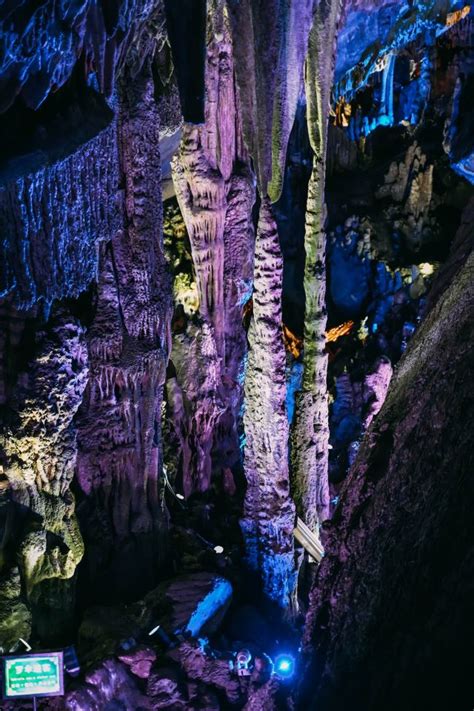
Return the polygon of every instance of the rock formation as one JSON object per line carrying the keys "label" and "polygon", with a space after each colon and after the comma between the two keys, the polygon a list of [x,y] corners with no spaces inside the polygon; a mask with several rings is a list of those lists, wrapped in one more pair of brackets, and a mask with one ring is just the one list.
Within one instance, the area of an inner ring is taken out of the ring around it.
{"label": "rock formation", "polygon": [[[466,423],[472,421],[472,305],[473,251],[458,268],[454,282],[439,298],[412,341],[393,378],[386,402],[367,433],[326,534],[326,556],[315,581],[306,624],[305,642],[307,651],[314,645],[311,664],[305,675],[302,708],[317,708],[344,709],[349,705],[364,709],[466,706],[470,693],[466,666],[471,646],[472,616],[464,617],[466,597],[472,594],[472,520],[470,509],[472,486],[468,473],[472,465],[472,448]],[[456,583],[461,569],[465,585]],[[448,687],[445,683],[446,674],[453,682]]]}
{"label": "rock formation", "polygon": [[[70,488],[75,471],[76,455],[76,431],[73,419],[81,403],[88,376],[88,359],[83,329],[66,309],[55,309],[48,325],[32,333],[31,357],[17,373],[16,385],[8,394],[9,416],[3,427],[2,436],[3,483],[2,490],[2,512],[6,519],[3,543],[3,565],[0,595],[7,600],[7,607],[14,618],[19,615],[23,620],[20,630],[29,636],[32,610],[37,631],[47,639],[61,636],[61,627],[73,613],[72,578],[83,555],[84,549],[75,512],[75,500]],[[5,652],[11,651],[17,643],[19,630],[9,630],[11,621],[5,616],[0,627],[1,644]],[[7,354],[13,356],[25,343],[25,337],[16,343],[10,337],[5,345]],[[57,631],[49,629],[48,619],[54,609],[57,615]]]}
{"label": "rock formation", "polygon": [[326,281],[325,258],[326,250],[324,185],[330,91],[333,71],[335,34],[339,10],[339,1],[323,3],[317,10],[310,38],[306,83],[308,131],[312,148],[314,152],[313,165],[308,191],[305,232],[305,267],[304,282],[305,296],[304,369],[302,389],[296,396],[292,449],[293,489],[298,512],[308,526],[313,529],[329,516],[328,462],[327,458],[328,446],[327,359],[325,352],[326,306]]}
{"label": "rock formation", "polygon": [[[76,646],[79,669],[67,668],[65,695],[38,702],[43,709],[302,709],[472,709],[469,674],[474,636],[472,542],[472,224],[473,9],[454,0],[208,0],[4,0],[0,13],[0,652]],[[25,708],[22,700],[3,701],[5,711]]]}
{"label": "rock formation", "polygon": [[[210,25],[208,40],[206,74],[206,122],[202,127],[185,124],[180,149],[173,161],[173,178],[178,199],[190,239],[199,297],[199,312],[202,322],[194,336],[191,350],[180,355],[179,345],[173,360],[177,368],[182,396],[177,390],[168,392],[176,412],[178,398],[185,398],[191,411],[183,435],[191,454],[183,460],[183,485],[186,496],[194,490],[205,491],[210,487],[212,468],[211,453],[219,450],[223,467],[233,467],[239,459],[238,417],[242,404],[243,391],[242,386],[246,339],[242,322],[243,306],[251,296],[253,255],[252,207],[255,199],[254,180],[242,142],[235,91],[232,41],[222,2],[217,2],[209,9]],[[219,430],[224,434],[219,443]]]}
{"label": "rock formation", "polygon": [[101,251],[96,315],[88,333],[90,377],[78,419],[79,447],[77,479],[84,496],[82,523],[89,545],[84,574],[86,579],[104,585],[103,595],[127,594],[128,585],[137,583],[121,577],[120,567],[126,557],[129,567],[143,582],[156,580],[160,559],[164,555],[161,545],[162,532],[167,520],[160,503],[160,484],[162,460],[160,430],[163,389],[170,346],[171,288],[163,250],[159,141],[159,119],[150,68],[146,64],[133,80],[124,77],[118,98],[118,143],[120,167],[123,183],[123,225]]}
{"label": "rock formation", "polygon": [[295,584],[295,569],[292,534],[295,524],[295,509],[289,493],[289,472],[288,451],[289,429],[286,408],[285,350],[283,340],[281,311],[282,263],[277,230],[269,200],[265,199],[261,204],[256,239],[253,304],[253,316],[249,331],[249,352],[245,385],[245,402],[244,425],[246,441],[244,451],[244,466],[247,482],[247,488],[244,506],[244,517],[241,523],[247,547],[247,555],[251,568],[260,572],[263,580],[263,591],[283,607],[288,606]]}
{"label": "rock formation", "polygon": [[227,4],[232,26],[237,79],[242,115],[242,123],[244,139],[254,161],[260,195],[269,196],[273,203],[280,197],[288,142],[302,86],[304,64],[308,47],[308,39],[313,19],[314,0],[293,0],[283,3],[273,0],[269,3],[230,0]]}

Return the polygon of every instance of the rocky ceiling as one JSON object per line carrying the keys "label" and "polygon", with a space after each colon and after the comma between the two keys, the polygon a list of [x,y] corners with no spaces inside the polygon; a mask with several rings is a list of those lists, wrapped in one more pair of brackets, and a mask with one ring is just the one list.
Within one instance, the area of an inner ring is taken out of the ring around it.
{"label": "rocky ceiling", "polygon": [[[471,673],[474,635],[473,469],[473,230],[474,206],[473,18],[468,3],[441,0],[2,0],[0,11],[0,649],[3,654],[68,649],[64,695],[37,700],[40,709],[208,709],[362,711],[473,708]],[[22,708],[21,701],[5,700],[2,709]]]}

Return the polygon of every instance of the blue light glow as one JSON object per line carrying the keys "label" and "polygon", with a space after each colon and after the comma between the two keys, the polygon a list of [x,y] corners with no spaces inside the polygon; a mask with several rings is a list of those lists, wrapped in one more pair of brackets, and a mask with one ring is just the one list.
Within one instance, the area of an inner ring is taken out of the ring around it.
{"label": "blue light glow", "polygon": [[294,673],[295,669],[295,663],[293,657],[290,655],[280,655],[275,662],[275,674],[282,679],[288,679],[292,677]]}

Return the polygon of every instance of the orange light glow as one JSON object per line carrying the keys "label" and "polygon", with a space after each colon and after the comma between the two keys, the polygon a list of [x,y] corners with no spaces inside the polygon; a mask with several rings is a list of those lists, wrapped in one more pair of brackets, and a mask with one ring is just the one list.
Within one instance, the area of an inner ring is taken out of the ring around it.
{"label": "orange light glow", "polygon": [[450,27],[457,23],[466,17],[470,13],[471,7],[470,5],[466,5],[461,9],[447,14],[446,22],[446,26]]}
{"label": "orange light glow", "polygon": [[283,324],[283,336],[286,350],[292,354],[294,358],[298,358],[301,354],[303,347],[303,340],[295,335],[287,326]]}
{"label": "orange light glow", "polygon": [[[303,340],[297,336],[283,323],[283,336],[286,350],[292,354],[294,358],[298,358],[301,354],[303,349]],[[336,341],[341,337],[350,333],[354,325],[354,321],[348,321],[331,329],[325,333],[327,343]]]}
{"label": "orange light glow", "polygon": [[326,342],[335,342],[341,337],[351,332],[351,331],[355,323],[351,320],[332,328],[326,332]]}

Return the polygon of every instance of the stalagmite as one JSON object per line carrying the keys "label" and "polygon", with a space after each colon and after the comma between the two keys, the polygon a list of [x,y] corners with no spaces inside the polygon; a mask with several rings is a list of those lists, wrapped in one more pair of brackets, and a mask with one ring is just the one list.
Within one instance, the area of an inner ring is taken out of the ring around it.
{"label": "stalagmite", "polygon": [[330,95],[334,65],[334,49],[340,0],[327,0],[317,8],[310,36],[306,73],[307,117],[310,140],[314,153],[313,167],[308,189],[305,235],[305,250],[306,256],[304,280],[305,298],[304,361],[303,389],[297,394],[292,444],[293,491],[299,514],[312,530],[329,516],[328,457],[328,439],[329,435],[327,389],[327,356],[325,352],[326,310],[325,300],[326,290],[326,269],[325,265],[326,249],[325,220],[326,215],[324,189],[325,183],[325,165]]}
{"label": "stalagmite", "polygon": [[269,200],[265,198],[261,206],[256,241],[254,278],[253,315],[249,333],[250,348],[245,385],[245,406],[244,423],[246,439],[244,466],[248,485],[244,505],[244,517],[241,523],[247,547],[247,557],[251,567],[259,571],[263,579],[263,591],[283,607],[288,605],[295,581],[292,534],[295,523],[295,510],[289,491],[288,439],[289,428],[286,410],[285,349],[283,340],[281,303],[283,266],[277,230]]}

